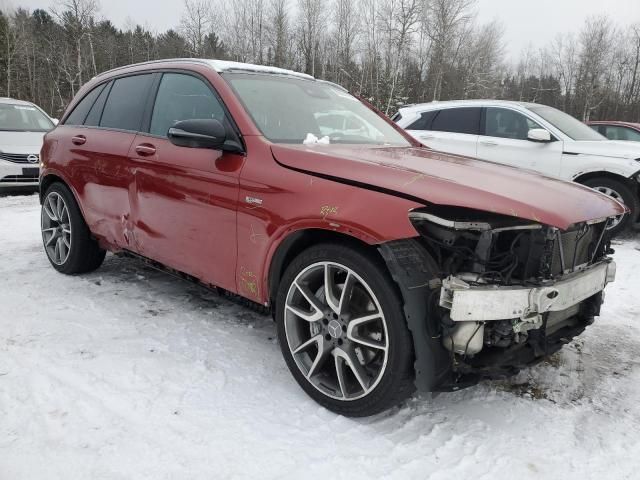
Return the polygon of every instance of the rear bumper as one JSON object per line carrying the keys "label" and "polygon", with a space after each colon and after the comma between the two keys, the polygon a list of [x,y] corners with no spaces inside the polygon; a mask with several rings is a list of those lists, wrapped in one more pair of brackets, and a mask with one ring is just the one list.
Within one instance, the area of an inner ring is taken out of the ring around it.
{"label": "rear bumper", "polygon": [[579,272],[565,276],[559,280],[536,288],[520,287],[505,287],[485,285],[473,286],[458,277],[449,277],[443,281],[440,298],[440,305],[450,310],[450,318],[455,322],[477,322],[501,320],[514,318],[529,321],[545,313],[565,310],[604,290],[607,283],[614,281],[616,269],[615,262],[610,261],[597,264]]}

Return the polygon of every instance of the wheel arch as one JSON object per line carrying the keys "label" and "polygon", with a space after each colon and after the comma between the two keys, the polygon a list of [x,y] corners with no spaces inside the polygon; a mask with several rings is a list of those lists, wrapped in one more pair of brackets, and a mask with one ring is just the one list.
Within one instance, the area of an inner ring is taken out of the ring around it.
{"label": "wheel arch", "polygon": [[632,178],[626,177],[622,175],[608,171],[602,170],[589,171],[591,172],[582,173],[572,179],[574,182],[582,184],[587,181],[597,178],[605,178],[621,182],[632,188],[634,183]]}
{"label": "wheel arch", "polygon": [[79,200],[79,196],[69,181],[68,181],[61,175],[56,172],[49,172],[41,177],[39,187],[39,200],[41,205],[43,201],[45,192],[51,185],[57,182],[62,184],[69,189],[84,220],[86,221],[86,217],[82,203]]}
{"label": "wheel arch", "polygon": [[275,315],[275,300],[278,288],[287,266],[296,256],[306,249],[317,244],[329,242],[350,245],[355,248],[364,249],[370,257],[379,263],[389,275],[391,283],[404,303],[405,320],[410,331],[414,350],[414,363],[415,385],[421,391],[431,391],[437,389],[439,385],[446,383],[450,373],[450,357],[432,332],[437,320],[430,304],[434,289],[439,290],[439,285],[433,283],[433,276],[437,268],[435,261],[424,245],[415,238],[395,240],[378,244],[370,244],[348,234],[327,230],[310,228],[292,232],[279,244],[270,261],[267,280],[269,299],[272,315]]}
{"label": "wheel arch", "polygon": [[296,256],[309,247],[322,243],[335,243],[345,245],[349,245],[355,248],[362,249],[383,263],[383,259],[375,245],[370,244],[354,236],[344,233],[331,230],[316,228],[307,228],[293,231],[283,239],[276,248],[272,256],[268,266],[267,283],[267,290],[269,303],[273,306],[277,293],[278,288],[287,266]]}

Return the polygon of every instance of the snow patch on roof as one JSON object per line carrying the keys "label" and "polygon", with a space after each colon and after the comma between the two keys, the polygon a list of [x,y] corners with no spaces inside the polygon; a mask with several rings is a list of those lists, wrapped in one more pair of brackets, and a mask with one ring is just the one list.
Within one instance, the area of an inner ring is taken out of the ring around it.
{"label": "snow patch on roof", "polygon": [[221,60],[206,60],[217,72],[221,72],[235,70],[247,71],[261,73],[267,73],[289,75],[310,79],[315,78],[310,75],[282,68],[245,63]]}

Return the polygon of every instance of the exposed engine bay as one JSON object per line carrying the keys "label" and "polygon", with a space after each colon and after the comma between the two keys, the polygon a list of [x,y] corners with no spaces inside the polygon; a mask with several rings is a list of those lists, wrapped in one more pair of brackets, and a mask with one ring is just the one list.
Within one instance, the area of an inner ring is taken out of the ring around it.
{"label": "exposed engine bay", "polygon": [[447,212],[446,218],[427,210],[410,213],[411,221],[421,234],[421,242],[438,265],[441,284],[433,300],[439,313],[439,337],[443,347],[450,352],[453,370],[461,374],[470,373],[488,376],[498,376],[535,362],[554,352],[577,335],[598,316],[605,286],[615,278],[615,263],[607,257],[611,251],[606,219],[574,225],[565,231],[535,223],[526,223],[516,218],[487,214],[475,217],[471,211]]}

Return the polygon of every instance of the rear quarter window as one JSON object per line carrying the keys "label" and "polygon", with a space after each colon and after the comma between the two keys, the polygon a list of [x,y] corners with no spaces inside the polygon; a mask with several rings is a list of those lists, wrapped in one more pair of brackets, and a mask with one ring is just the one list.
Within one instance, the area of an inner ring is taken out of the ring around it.
{"label": "rear quarter window", "polygon": [[439,111],[428,111],[421,114],[420,118],[407,127],[408,130],[431,130],[431,127],[433,119]]}
{"label": "rear quarter window", "polygon": [[65,119],[64,124],[67,125],[83,125],[87,116],[95,101],[106,86],[103,84],[96,87],[84,96],[74,108],[70,115]]}
{"label": "rear quarter window", "polygon": [[430,130],[436,131],[458,133],[480,135],[480,129],[481,108],[471,107],[464,107],[460,108],[453,108],[441,110],[434,119]]}

